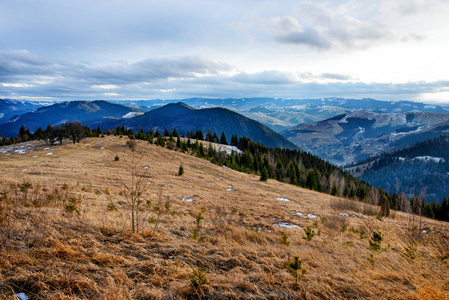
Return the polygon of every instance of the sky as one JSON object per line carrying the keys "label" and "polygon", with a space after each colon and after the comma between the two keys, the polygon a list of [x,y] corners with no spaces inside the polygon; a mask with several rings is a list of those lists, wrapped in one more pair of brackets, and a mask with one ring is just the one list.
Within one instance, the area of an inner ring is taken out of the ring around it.
{"label": "sky", "polygon": [[314,98],[337,97],[361,99],[372,98],[383,100],[408,100],[449,105],[449,0],[305,1],[297,0],[187,0],[75,0],[16,0],[12,1],[0,0],[0,98],[43,100],[78,100],[177,99],[193,97],[222,98],[266,97],[283,98]]}

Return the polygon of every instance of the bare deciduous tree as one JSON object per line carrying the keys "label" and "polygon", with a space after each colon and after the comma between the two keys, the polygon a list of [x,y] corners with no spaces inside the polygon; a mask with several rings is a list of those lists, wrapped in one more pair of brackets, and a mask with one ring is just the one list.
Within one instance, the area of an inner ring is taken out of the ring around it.
{"label": "bare deciduous tree", "polygon": [[124,193],[125,197],[129,204],[131,208],[131,224],[133,232],[139,232],[139,206],[143,203],[142,198],[144,194],[149,188],[148,182],[149,174],[149,168],[143,166],[142,162],[146,155],[142,155],[136,159],[136,151],[132,151],[136,149],[136,145],[132,145],[128,145],[132,152],[131,161],[129,161],[125,158],[123,160],[131,176],[131,180],[125,180],[120,174],[120,181],[124,188]]}

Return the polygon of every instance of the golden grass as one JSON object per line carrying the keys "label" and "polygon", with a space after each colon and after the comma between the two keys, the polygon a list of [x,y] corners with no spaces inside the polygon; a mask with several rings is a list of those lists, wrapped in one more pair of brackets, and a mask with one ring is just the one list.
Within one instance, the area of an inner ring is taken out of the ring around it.
{"label": "golden grass", "polygon": [[[0,155],[0,192],[8,192],[8,199],[0,203],[8,215],[0,225],[0,298],[8,299],[18,292],[24,292],[32,299],[195,299],[199,297],[217,299],[449,299],[448,259],[439,258],[448,251],[449,228],[447,223],[423,219],[421,227],[428,229],[428,233],[419,233],[411,224],[409,215],[396,211],[394,218],[377,219],[364,213],[377,210],[369,205],[318,193],[275,181],[261,182],[258,176],[240,173],[185,154],[154,146],[139,140],[135,156],[145,155],[140,168],[149,167],[149,188],[143,195],[138,234],[130,231],[130,206],[123,194],[121,179],[129,181],[131,176],[127,165],[133,153],[125,146],[126,138],[109,137],[83,140],[81,144],[66,144],[46,150],[43,143],[33,142],[33,151],[23,154]],[[294,255],[299,255],[307,272],[297,287],[285,267]],[[171,212],[160,213],[157,230],[148,220],[157,218],[155,208],[147,205],[145,200],[158,204],[160,193],[170,199]],[[190,274],[199,268],[207,270],[208,283],[200,294],[190,286]],[[369,249],[368,239],[359,238],[362,228],[370,238],[375,230],[384,233],[381,252],[374,252]],[[281,227],[280,224],[312,227],[317,234],[311,241],[305,241],[303,229]],[[193,222],[203,207],[205,211],[200,229]],[[289,236],[290,246],[279,244],[280,237],[285,231]],[[31,183],[31,188],[21,190],[18,184]],[[182,162],[185,172],[183,176],[176,175]],[[194,228],[198,230],[198,239],[191,239]],[[77,211],[71,211],[66,204],[73,204]],[[278,197],[291,200],[282,202]],[[113,161],[118,154],[120,161]],[[367,260],[373,254],[374,261]],[[192,202],[182,201],[193,198]]]}

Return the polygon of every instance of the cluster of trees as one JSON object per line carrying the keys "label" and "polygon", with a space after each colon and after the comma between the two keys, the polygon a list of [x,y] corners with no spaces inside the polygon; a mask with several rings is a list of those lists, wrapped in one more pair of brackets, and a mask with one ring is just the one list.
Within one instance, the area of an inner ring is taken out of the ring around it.
{"label": "cluster of trees", "polygon": [[64,139],[68,138],[74,143],[79,143],[82,138],[87,137],[96,137],[101,136],[102,132],[99,127],[96,129],[92,130],[88,127],[83,125],[77,121],[69,122],[59,125],[54,126],[48,125],[46,129],[39,127],[36,131],[32,133],[22,125],[19,130],[17,137],[9,138],[3,138],[0,142],[0,146],[7,145],[11,145],[17,143],[30,141],[35,140],[44,140],[51,144],[58,142],[62,144]]}
{"label": "cluster of trees", "polygon": [[[442,220],[449,221],[449,200],[445,197],[441,204],[436,202],[426,203],[423,197],[413,197],[409,201],[404,192],[399,195],[395,192],[390,194],[382,188],[378,189],[322,159],[303,151],[275,148],[269,148],[246,137],[239,137],[233,134],[229,145],[223,131],[219,140],[217,134],[209,131],[205,137],[201,130],[179,134],[176,129],[172,131],[165,129],[162,135],[158,129],[145,132],[141,129],[134,134],[134,130],[118,125],[115,129],[102,132],[99,128],[92,130],[78,122],[70,122],[63,125],[53,127],[49,125],[46,130],[38,130],[32,134],[22,126],[15,142],[25,141],[35,139],[47,139],[50,143],[68,137],[75,143],[84,137],[97,137],[104,134],[125,135],[132,139],[145,140],[152,144],[180,151],[187,152],[198,157],[208,159],[213,163],[243,172],[260,175],[262,180],[273,179],[321,192],[375,204],[381,206],[381,215],[388,216],[391,209],[399,210]],[[233,151],[229,155],[216,149],[211,143],[204,147],[202,140],[238,147],[241,152]]]}

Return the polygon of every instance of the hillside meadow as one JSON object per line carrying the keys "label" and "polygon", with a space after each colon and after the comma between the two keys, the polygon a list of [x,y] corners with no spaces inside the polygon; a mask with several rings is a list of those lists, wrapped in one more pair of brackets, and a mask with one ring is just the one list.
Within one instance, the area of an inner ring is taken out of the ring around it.
{"label": "hillside meadow", "polygon": [[[126,145],[128,138],[107,137],[83,139],[80,144],[46,145],[42,140],[0,148],[0,299],[12,299],[17,293],[24,293],[32,299],[449,299],[449,227],[447,223],[393,211],[392,217],[379,219],[376,215],[378,208],[367,204],[315,192],[272,180],[263,183],[256,175],[240,173],[178,151],[161,148],[144,141],[136,141],[134,151]],[[125,188],[137,182],[140,186],[136,194],[139,198],[133,233],[131,218],[132,206]],[[286,267],[298,255],[305,272],[297,282]],[[382,241],[372,239],[376,232],[382,235]],[[177,172],[182,163],[184,174],[180,177]],[[308,226],[309,241],[305,232]]]}

